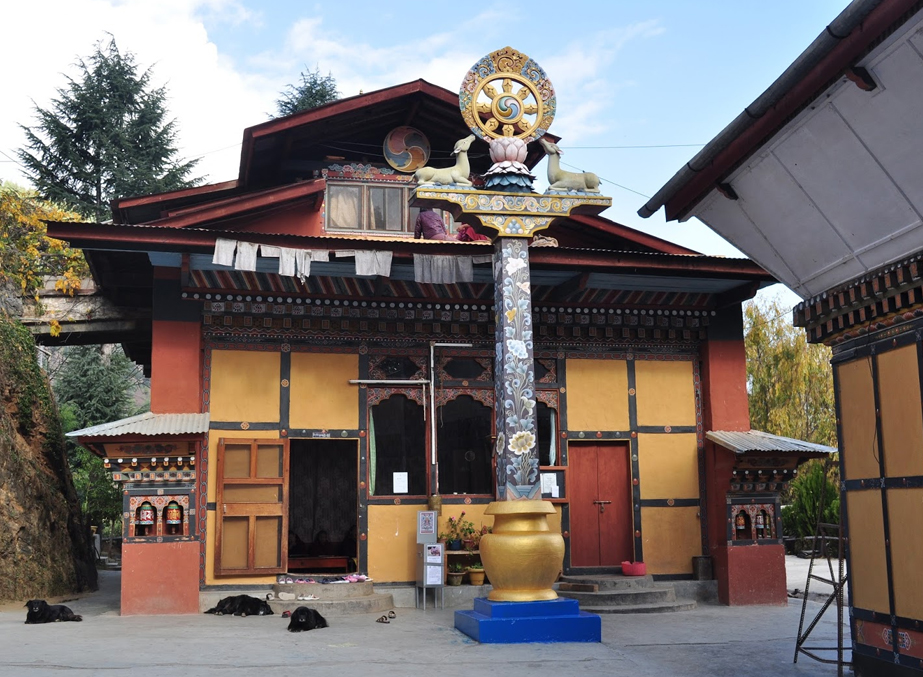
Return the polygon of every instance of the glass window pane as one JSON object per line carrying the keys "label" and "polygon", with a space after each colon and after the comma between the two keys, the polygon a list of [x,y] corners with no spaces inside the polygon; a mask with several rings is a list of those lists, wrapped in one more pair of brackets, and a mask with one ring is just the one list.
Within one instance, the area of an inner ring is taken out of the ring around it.
{"label": "glass window pane", "polygon": [[257,471],[256,476],[260,478],[281,478],[283,474],[283,447],[280,445],[260,445],[257,449]]}
{"label": "glass window pane", "polygon": [[437,413],[437,442],[439,469],[439,493],[446,494],[462,493],[489,494],[493,492],[491,455],[492,451],[491,435],[493,410],[469,396],[461,396],[440,407]]}
{"label": "glass window pane", "polygon": [[374,230],[403,231],[402,214],[402,207],[403,189],[397,188],[369,187],[369,228]]}
{"label": "glass window pane", "polygon": [[355,230],[362,229],[361,212],[362,186],[328,185],[327,224],[328,229],[342,229]]}
{"label": "glass window pane", "polygon": [[248,478],[250,475],[250,452],[251,448],[249,444],[226,444],[224,456],[224,477],[229,478]]}
{"label": "glass window pane", "polygon": [[240,517],[225,517],[222,522],[221,545],[221,569],[248,569],[249,525],[249,517],[242,516]]}
{"label": "glass window pane", "polygon": [[260,516],[255,518],[254,549],[254,568],[277,568],[281,566],[282,516]]}
{"label": "glass window pane", "polygon": [[370,418],[370,431],[373,443],[370,453],[370,496],[394,495],[394,472],[407,473],[407,495],[426,495],[426,430],[423,407],[403,395],[395,395],[372,407]]}
{"label": "glass window pane", "polygon": [[482,376],[486,368],[474,359],[470,358],[452,358],[444,364],[443,369],[450,378],[458,380],[475,380]]}
{"label": "glass window pane", "polygon": [[280,503],[282,500],[282,487],[277,484],[267,485],[248,485],[240,484],[228,485],[224,485],[223,498],[224,503]]}

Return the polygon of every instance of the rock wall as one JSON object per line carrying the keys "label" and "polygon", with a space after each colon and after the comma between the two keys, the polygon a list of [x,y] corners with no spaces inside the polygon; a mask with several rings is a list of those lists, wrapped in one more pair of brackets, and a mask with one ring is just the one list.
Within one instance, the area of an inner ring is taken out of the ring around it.
{"label": "rock wall", "polygon": [[19,600],[48,597],[97,588],[97,576],[92,544],[82,523],[78,501],[67,462],[64,439],[48,381],[37,363],[35,346],[29,331],[0,310],[0,599]]}

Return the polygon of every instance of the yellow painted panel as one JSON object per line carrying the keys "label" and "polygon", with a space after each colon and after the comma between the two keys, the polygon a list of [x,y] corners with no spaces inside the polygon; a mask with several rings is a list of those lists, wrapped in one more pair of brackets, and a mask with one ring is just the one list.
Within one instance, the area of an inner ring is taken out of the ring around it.
{"label": "yellow painted panel", "polygon": [[889,606],[887,572],[881,499],[879,490],[847,492],[847,502],[850,543],[850,599],[854,607],[890,614]]}
{"label": "yellow painted panel", "polygon": [[887,490],[888,500],[895,607],[896,615],[917,619],[923,618],[923,587],[920,583],[920,564],[923,560],[923,488]]}
{"label": "yellow painted panel", "polygon": [[355,429],[359,427],[358,415],[359,385],[350,385],[349,380],[359,378],[358,367],[358,355],[318,353],[292,353],[291,358],[291,385],[290,424],[291,428],[326,429]]}
{"label": "yellow painted panel", "polygon": [[682,434],[638,434],[639,479],[642,499],[699,498],[698,458],[697,439],[694,433]]}
{"label": "yellow painted panel", "polygon": [[369,505],[368,510],[368,552],[369,574],[374,580],[384,582],[406,582],[415,580],[417,511],[426,509],[426,505],[405,505],[395,506]]}
{"label": "yellow painted panel", "polygon": [[921,399],[917,347],[913,345],[882,353],[878,357],[880,407],[881,411],[882,439],[886,475],[892,477],[918,476],[923,474],[923,417],[921,413]]}
{"label": "yellow painted panel", "polygon": [[211,421],[279,422],[280,401],[280,352],[236,351],[214,350],[211,357],[210,388],[210,403],[209,408]]}
{"label": "yellow painted panel", "polygon": [[[209,431],[208,444],[208,467],[207,500],[215,503],[217,494],[217,450],[220,439],[230,440],[235,439],[279,439],[279,432],[275,430],[258,431],[248,430],[213,430]],[[243,470],[238,462],[236,472],[244,474],[234,474],[233,477],[246,477],[249,473],[249,467]],[[249,451],[246,456],[249,463]]]}
{"label": "yellow painted panel", "polygon": [[569,430],[610,431],[629,430],[627,362],[615,360],[567,359],[566,366],[567,425]]}
{"label": "yellow painted panel", "polygon": [[215,511],[208,511],[206,515],[206,585],[271,585],[276,582],[276,575],[262,576],[250,576],[218,577],[214,576],[215,550],[215,541],[214,536],[216,528]]}
{"label": "yellow painted panel", "polygon": [[649,574],[692,574],[692,557],[701,555],[701,526],[698,507],[642,507],[641,515],[643,539],[643,558]]}
{"label": "yellow painted panel", "polygon": [[837,367],[839,389],[838,398],[840,409],[841,432],[840,447],[846,480],[880,477],[878,458],[879,448],[877,443],[874,397],[872,386],[872,368],[868,358],[861,358],[852,362],[842,364]]}
{"label": "yellow painted panel", "polygon": [[696,426],[695,393],[693,375],[693,365],[691,361],[678,361],[672,362],[640,360],[635,360],[636,393],[638,424],[642,426]]}

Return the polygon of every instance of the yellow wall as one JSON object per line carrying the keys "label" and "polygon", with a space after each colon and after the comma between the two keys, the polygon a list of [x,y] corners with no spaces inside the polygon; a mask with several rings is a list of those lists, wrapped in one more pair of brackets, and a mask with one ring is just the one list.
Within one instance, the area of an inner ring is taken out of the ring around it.
{"label": "yellow wall", "polygon": [[683,434],[638,434],[638,453],[641,499],[699,498],[698,456],[697,436],[693,433]]}
{"label": "yellow wall", "polygon": [[883,353],[878,356],[880,406],[885,468],[887,476],[898,477],[923,475],[923,417],[921,413],[921,397],[916,343],[905,347]]}
{"label": "yellow wall", "polygon": [[701,525],[698,507],[642,507],[641,516],[643,527],[643,555],[649,574],[692,574],[692,557],[701,555]]}
{"label": "yellow wall", "polygon": [[691,361],[659,361],[635,360],[636,391],[638,426],[685,426],[696,425],[695,396],[693,374],[693,365]]}
{"label": "yellow wall", "polygon": [[[208,447],[208,469],[207,502],[215,502],[217,497],[217,450],[220,439],[279,439],[278,431],[211,430],[209,434]],[[215,511],[208,511],[206,518],[206,584],[210,585],[257,584],[275,582],[275,576],[216,577],[214,572],[216,541],[216,515]]]}
{"label": "yellow wall", "polygon": [[857,479],[879,477],[881,472],[878,463],[879,448],[877,443],[874,397],[872,386],[872,368],[869,359],[862,358],[855,361],[842,364],[837,367],[839,386],[840,419],[842,432],[840,446],[845,472],[845,479]]}
{"label": "yellow wall", "polygon": [[847,500],[850,540],[850,601],[854,607],[890,614],[884,540],[881,495],[877,489],[870,491],[847,491]]}
{"label": "yellow wall", "polygon": [[210,403],[209,408],[211,421],[279,422],[280,409],[280,352],[271,352],[214,350],[211,355],[210,388]]}
{"label": "yellow wall", "polygon": [[360,427],[358,419],[359,386],[349,384],[349,379],[359,379],[358,355],[319,353],[292,353],[291,361],[290,424],[291,428],[326,429],[355,429]]}
{"label": "yellow wall", "polygon": [[567,359],[566,365],[567,425],[569,430],[598,431],[629,430],[627,362],[614,360]]}
{"label": "yellow wall", "polygon": [[[917,619],[923,618],[923,586],[921,580],[920,564],[923,560],[923,488],[887,490],[888,501],[895,607],[896,615]],[[850,533],[854,533],[850,524]]]}

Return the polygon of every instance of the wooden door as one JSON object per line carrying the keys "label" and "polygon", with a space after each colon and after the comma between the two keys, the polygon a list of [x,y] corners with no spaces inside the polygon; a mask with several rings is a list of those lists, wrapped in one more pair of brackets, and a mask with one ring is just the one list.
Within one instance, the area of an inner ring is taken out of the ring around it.
{"label": "wooden door", "polygon": [[215,559],[215,572],[220,575],[285,573],[287,566],[289,445],[289,440],[221,439],[218,446],[217,465],[217,525]]}
{"label": "wooden door", "polygon": [[633,521],[631,505],[631,476],[628,445],[619,443],[570,444],[568,450],[571,538],[571,567],[607,567],[620,565],[623,560],[633,560]]}

